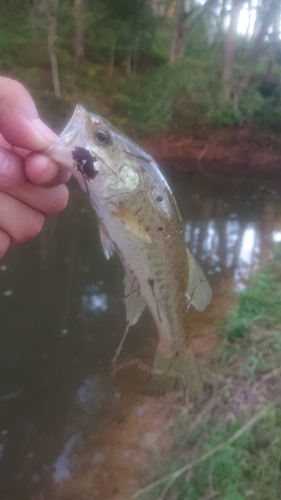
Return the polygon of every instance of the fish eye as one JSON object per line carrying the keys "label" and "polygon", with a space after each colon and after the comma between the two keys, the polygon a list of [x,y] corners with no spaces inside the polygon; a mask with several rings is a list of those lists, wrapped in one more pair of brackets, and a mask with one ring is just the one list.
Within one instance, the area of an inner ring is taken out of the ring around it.
{"label": "fish eye", "polygon": [[98,144],[103,146],[108,144],[110,140],[110,134],[107,130],[99,128],[95,131],[94,138],[95,140]]}

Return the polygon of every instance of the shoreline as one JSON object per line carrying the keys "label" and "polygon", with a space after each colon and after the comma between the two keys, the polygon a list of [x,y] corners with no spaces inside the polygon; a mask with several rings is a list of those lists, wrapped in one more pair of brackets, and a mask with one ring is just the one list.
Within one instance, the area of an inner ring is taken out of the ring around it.
{"label": "shoreline", "polygon": [[[182,170],[200,171],[202,167],[200,162],[208,162],[212,163],[211,169],[217,172],[241,173],[253,175],[258,172],[267,173],[275,173],[281,170],[281,134],[271,132],[271,133],[259,130],[240,128],[242,129],[228,129],[213,131],[200,137],[189,133],[178,135],[174,133],[165,133],[161,135],[150,138],[137,136],[135,140],[142,148],[158,161],[165,160],[165,164],[168,159],[177,160],[175,168]],[[184,166],[184,160],[191,160],[191,166]]]}

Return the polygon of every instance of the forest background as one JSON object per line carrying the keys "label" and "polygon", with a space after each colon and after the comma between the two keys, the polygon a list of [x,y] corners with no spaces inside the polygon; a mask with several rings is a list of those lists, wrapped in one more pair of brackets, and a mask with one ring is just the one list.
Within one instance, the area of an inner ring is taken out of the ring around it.
{"label": "forest background", "polygon": [[164,131],[194,131],[231,127],[248,127],[279,132],[281,128],[281,0],[13,0],[0,0],[0,74],[17,78],[27,86],[36,98],[45,119],[49,118],[54,126],[70,115],[74,104],[80,102],[93,111],[102,114],[124,129],[134,129],[138,133],[150,135]]}

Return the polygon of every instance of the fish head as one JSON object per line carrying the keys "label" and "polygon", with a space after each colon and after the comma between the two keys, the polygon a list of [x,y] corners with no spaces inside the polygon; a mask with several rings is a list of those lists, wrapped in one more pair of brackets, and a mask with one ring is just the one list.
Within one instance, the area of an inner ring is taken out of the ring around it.
{"label": "fish head", "polygon": [[83,189],[86,181],[90,189],[106,190],[107,195],[119,193],[133,192],[138,187],[140,179],[140,172],[139,163],[136,159],[145,157],[146,162],[153,160],[139,146],[125,136],[103,117],[89,112],[80,105],[77,105],[72,117],[60,135],[58,141],[47,150],[46,154],[72,171]]}

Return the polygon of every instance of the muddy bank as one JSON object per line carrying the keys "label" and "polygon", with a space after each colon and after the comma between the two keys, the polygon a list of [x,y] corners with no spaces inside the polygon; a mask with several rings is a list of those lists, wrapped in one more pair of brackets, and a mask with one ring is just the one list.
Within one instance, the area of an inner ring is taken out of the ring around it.
{"label": "muddy bank", "polygon": [[214,131],[203,135],[188,135],[164,134],[160,136],[152,138],[138,138],[137,141],[145,150],[158,160],[169,159],[177,160],[174,167],[181,169],[181,160],[189,159],[194,161],[189,167],[189,169],[200,170],[202,161],[213,162],[211,167],[214,172],[218,172],[225,168],[229,172],[238,173],[255,174],[257,169],[261,172],[275,173],[281,170],[281,145],[280,134],[264,132],[259,130],[245,129],[228,129],[221,131]]}

